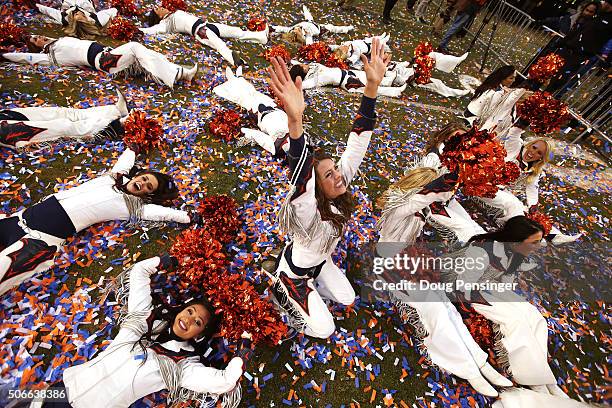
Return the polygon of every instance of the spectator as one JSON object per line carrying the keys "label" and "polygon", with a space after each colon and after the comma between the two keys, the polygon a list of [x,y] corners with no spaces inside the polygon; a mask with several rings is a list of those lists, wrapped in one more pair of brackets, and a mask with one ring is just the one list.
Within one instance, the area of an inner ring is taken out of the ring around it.
{"label": "spectator", "polygon": [[[393,8],[398,1],[399,0],[385,0],[385,3],[383,13],[383,23],[387,25],[392,23],[395,20],[391,19],[390,14]],[[406,5],[407,11],[410,12],[413,8],[417,0],[407,0]]]}
{"label": "spectator", "polygon": [[568,14],[557,17],[551,17],[536,21],[536,24],[540,25],[544,25],[566,36],[572,29],[581,27],[580,26],[585,22],[592,19],[596,15],[599,8],[600,1],[589,1],[582,4],[574,14]]}
{"label": "spectator", "polygon": [[456,12],[456,16],[451,25],[443,36],[438,48],[438,52],[448,53],[448,45],[453,35],[457,34],[462,29],[473,20],[476,15],[487,0],[447,0],[447,7],[445,11],[445,15],[440,16],[445,20],[454,12]]}

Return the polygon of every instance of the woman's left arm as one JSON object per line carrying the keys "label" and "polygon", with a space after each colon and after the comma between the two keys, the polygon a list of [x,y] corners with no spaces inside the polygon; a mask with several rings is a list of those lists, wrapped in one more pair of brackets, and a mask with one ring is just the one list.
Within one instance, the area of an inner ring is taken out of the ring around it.
{"label": "woman's left arm", "polygon": [[239,380],[243,373],[243,360],[238,357],[234,357],[223,371],[210,367],[205,366],[200,363],[191,363],[186,364],[182,371],[181,380],[181,387],[200,393],[222,394],[230,391],[235,388]]}
{"label": "woman's left arm", "polygon": [[170,222],[172,221],[180,223],[187,224],[191,222],[189,214],[185,211],[159,205],[153,204],[145,204],[143,207],[142,219],[149,221],[155,221]]}
{"label": "woman's left arm", "polygon": [[539,188],[539,179],[542,175],[540,174],[531,182],[527,182],[525,189],[526,198],[527,206],[530,208],[538,204]]}

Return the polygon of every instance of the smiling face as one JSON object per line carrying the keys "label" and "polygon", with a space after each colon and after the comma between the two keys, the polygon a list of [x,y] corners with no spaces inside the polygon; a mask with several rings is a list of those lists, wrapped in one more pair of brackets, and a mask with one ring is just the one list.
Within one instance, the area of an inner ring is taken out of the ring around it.
{"label": "smiling face", "polygon": [[343,177],[333,160],[329,159],[323,159],[317,163],[316,170],[316,180],[325,197],[330,200],[335,199],[346,192],[346,185]]}
{"label": "smiling face", "polygon": [[540,246],[540,243],[543,237],[543,232],[539,231],[527,237],[524,241],[514,244],[513,251],[521,254],[527,256],[530,254]]}
{"label": "smiling face", "polygon": [[524,162],[529,163],[535,162],[541,160],[545,154],[548,154],[547,150],[547,146],[544,141],[540,140],[527,146],[523,151],[522,158]]}
{"label": "smiling face", "polygon": [[202,304],[194,304],[187,307],[178,313],[173,323],[172,329],[175,335],[184,340],[190,340],[200,335],[204,330],[211,317],[209,312]]}
{"label": "smiling face", "polygon": [[36,35],[34,35],[30,37],[30,42],[37,47],[42,49],[43,48],[49,43],[53,40],[52,39],[48,37]]}
{"label": "smiling face", "polygon": [[144,173],[133,178],[129,181],[126,187],[127,191],[131,194],[139,197],[149,195],[153,193],[157,190],[159,184],[157,178],[150,174]]}

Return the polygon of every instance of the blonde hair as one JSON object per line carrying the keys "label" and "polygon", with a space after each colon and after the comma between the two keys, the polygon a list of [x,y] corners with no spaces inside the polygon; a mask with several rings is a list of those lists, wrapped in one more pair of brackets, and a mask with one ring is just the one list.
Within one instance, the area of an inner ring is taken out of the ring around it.
{"label": "blonde hair", "polygon": [[344,46],[341,45],[333,51],[333,55],[334,54],[341,60],[346,60],[348,57],[348,47]]}
{"label": "blonde hair", "polygon": [[536,180],[546,165],[551,162],[554,157],[554,143],[551,139],[545,138],[537,138],[523,145],[523,149],[526,150],[534,144],[541,141],[546,144],[546,151],[542,158],[533,164],[531,166],[531,174],[527,178],[527,182],[530,183]]}
{"label": "blonde hair", "polygon": [[281,39],[284,41],[294,45],[302,45],[306,43],[305,37],[302,30],[298,27],[292,29],[288,32],[281,34]]}
{"label": "blonde hair", "polygon": [[68,36],[86,40],[94,40],[98,37],[103,35],[103,29],[94,22],[88,19],[85,21],[75,19],[72,14],[68,14],[66,18],[68,22],[67,26],[64,27],[63,32]]}
{"label": "blonde hair", "polygon": [[425,186],[439,177],[438,172],[436,169],[429,167],[418,167],[411,170],[388,188],[376,201],[376,205],[381,209],[384,209],[387,203],[389,195],[394,191],[408,191],[408,190]]}

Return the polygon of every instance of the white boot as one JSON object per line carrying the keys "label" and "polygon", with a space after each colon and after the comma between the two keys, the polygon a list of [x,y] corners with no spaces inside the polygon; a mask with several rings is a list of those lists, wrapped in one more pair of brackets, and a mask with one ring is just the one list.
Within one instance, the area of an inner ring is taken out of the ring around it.
{"label": "white boot", "polygon": [[459,57],[451,55],[436,52],[432,52],[428,55],[435,59],[435,68],[443,72],[449,73],[453,71],[457,66],[467,58],[468,52]]}
{"label": "white boot", "polygon": [[125,97],[121,91],[117,89],[117,93],[118,101],[116,104],[116,106],[119,112],[121,117],[127,116],[129,113],[129,111]]}
{"label": "white boot", "polygon": [[556,384],[547,384],[546,387],[551,395],[557,396],[562,398],[569,399],[569,396]]}
{"label": "white boot", "polygon": [[180,79],[183,80],[191,82],[195,77],[197,73],[198,69],[198,63],[196,63],[193,67],[189,69],[183,68],[182,74]]}
{"label": "white boot", "polygon": [[551,394],[546,385],[530,385],[529,388],[534,391],[539,393],[546,394],[550,395]]}
{"label": "white boot", "polygon": [[397,75],[393,82],[394,87],[395,86],[400,86],[406,84],[410,78],[414,76],[415,72],[413,68],[396,67],[395,71]]}
{"label": "white boot", "polygon": [[492,367],[489,363],[485,363],[485,365],[479,369],[480,371],[487,380],[491,383],[497,386],[504,387],[510,387],[514,384],[512,382],[503,376]]}
{"label": "white boot", "polygon": [[555,245],[560,245],[573,242],[580,238],[583,234],[581,233],[574,235],[568,235],[560,233],[557,233],[551,242]]}
{"label": "white boot", "polygon": [[478,377],[473,379],[468,379],[468,381],[473,388],[478,392],[483,395],[491,397],[496,397],[499,395],[497,391],[482,377]]}
{"label": "white boot", "polygon": [[392,97],[400,97],[402,93],[406,88],[406,84],[401,85],[403,86],[397,87],[379,87],[378,90],[378,95]]}
{"label": "white boot", "polygon": [[265,133],[255,129],[245,128],[241,128],[241,130],[244,135],[243,137],[239,139],[238,144],[241,146],[248,144],[254,145],[255,143],[273,155],[277,152],[274,145],[274,139],[269,135]]}

